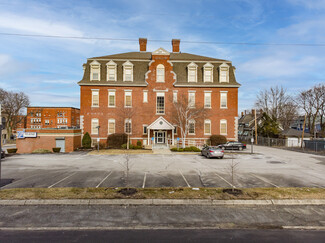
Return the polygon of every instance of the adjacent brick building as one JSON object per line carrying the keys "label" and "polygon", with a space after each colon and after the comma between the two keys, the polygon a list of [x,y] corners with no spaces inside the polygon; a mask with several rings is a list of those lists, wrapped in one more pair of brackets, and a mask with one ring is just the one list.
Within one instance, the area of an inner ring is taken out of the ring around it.
{"label": "adjacent brick building", "polygon": [[[88,132],[94,140],[98,138],[104,142],[109,134],[127,132],[131,134],[131,139],[134,143],[139,140],[146,144],[176,144],[176,138],[181,136],[179,127],[175,126],[173,108],[173,103],[185,95],[193,106],[203,105],[209,117],[191,121],[190,130],[187,137],[194,145],[196,141],[206,140],[213,134],[223,134],[230,140],[237,140],[238,89],[241,85],[236,82],[235,73],[235,68],[230,61],[180,52],[180,40],[172,39],[172,53],[162,48],[148,53],[146,49],[147,39],[139,38],[140,51],[91,58],[83,65],[84,73],[82,80],[78,83],[80,87],[80,123],[83,133]],[[134,109],[135,113],[131,119],[123,119],[120,113],[126,106]]]}
{"label": "adjacent brick building", "polygon": [[71,107],[27,107],[27,113],[26,128],[32,128],[36,129],[45,128],[66,128],[71,127],[80,128],[80,109]]}

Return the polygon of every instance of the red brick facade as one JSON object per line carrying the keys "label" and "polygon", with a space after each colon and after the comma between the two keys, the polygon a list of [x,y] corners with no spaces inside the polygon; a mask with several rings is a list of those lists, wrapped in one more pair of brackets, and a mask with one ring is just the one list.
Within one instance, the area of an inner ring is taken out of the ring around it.
{"label": "red brick facade", "polygon": [[37,129],[42,128],[52,128],[75,127],[80,127],[80,109],[75,108],[71,107],[27,107],[27,117],[26,124],[27,122],[26,128],[33,128]]}
{"label": "red brick facade", "polygon": [[17,138],[16,143],[17,153],[30,153],[37,149],[46,149],[52,151],[52,148],[57,147],[58,144],[57,141],[58,140],[64,141],[64,143],[59,143],[66,145],[61,150],[61,152],[71,152],[76,150],[76,149],[81,147],[81,129],[26,129],[26,132],[37,132],[37,138],[22,138],[24,139]]}
{"label": "red brick facade", "polygon": [[[226,120],[227,124],[227,131],[225,135],[229,140],[237,140],[237,134],[238,96],[238,89],[239,85],[204,85],[190,85],[175,85],[178,74],[175,72],[173,64],[180,61],[174,61],[170,59],[170,55],[158,54],[152,53],[150,62],[148,64],[145,77],[145,85],[135,85],[130,82],[130,86],[124,85],[105,84],[101,83],[97,85],[91,80],[84,84],[80,83],[80,92],[81,126],[83,133],[88,132],[94,140],[100,137],[101,142],[105,142],[108,135],[108,123],[109,119],[115,119],[115,133],[124,133],[124,122],[118,111],[124,107],[125,103],[125,92],[132,92],[132,109],[135,109],[136,115],[132,117],[132,129],[131,138],[135,144],[137,140],[142,140],[143,144],[147,144],[148,137],[152,138],[155,135],[152,130],[149,136],[143,133],[143,125],[148,126],[161,116],[171,124],[173,124],[172,114],[173,108],[173,94],[176,90],[178,98],[183,95],[188,96],[189,91],[195,92],[195,102],[198,106],[204,104],[204,92],[211,92],[211,108],[206,109],[208,115],[207,119],[211,120],[211,133],[205,135],[203,126],[204,120],[200,121],[196,121],[195,131],[195,135],[186,135],[190,139],[207,139],[213,134],[220,134],[220,120]],[[157,92],[164,92],[165,114],[159,114],[156,113]],[[157,75],[156,71],[159,64],[164,65],[165,75],[165,82],[157,82]],[[98,119],[100,128],[99,135],[91,133],[91,119]],[[99,93],[99,107],[92,107],[92,90],[97,90]],[[110,91],[115,91],[115,107],[108,107],[109,100],[108,96]],[[221,103],[220,92],[227,92],[227,108],[221,108]],[[174,52],[179,52],[179,40],[173,40],[173,48]],[[143,102],[144,91],[147,91],[148,97],[148,102]],[[166,134],[167,138],[172,139],[172,130],[168,130]],[[144,51],[143,40],[140,40],[140,49]],[[174,138],[180,137],[180,131],[178,128]],[[100,72],[105,72],[106,67],[102,64]],[[108,56],[105,62],[115,59]],[[130,58],[125,60],[129,60],[131,63],[137,61]],[[84,79],[86,79],[90,72],[84,74]],[[197,60],[187,60],[187,63],[194,62]],[[106,76],[101,73],[101,78]],[[198,62],[203,63],[203,61],[196,61]]]}

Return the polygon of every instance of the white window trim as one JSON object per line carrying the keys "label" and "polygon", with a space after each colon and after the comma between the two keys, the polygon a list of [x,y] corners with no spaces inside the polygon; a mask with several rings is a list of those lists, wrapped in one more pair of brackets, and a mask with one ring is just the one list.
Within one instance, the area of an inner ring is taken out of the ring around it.
{"label": "white window trim", "polygon": [[[132,134],[132,119],[128,119],[128,118],[124,120],[124,132],[127,134]],[[127,122],[130,123],[130,128],[131,132],[129,133],[126,132],[126,124]]]}
{"label": "white window trim", "polygon": [[[132,90],[128,90],[126,91],[125,89],[124,94],[124,107],[127,108],[132,108],[132,102],[133,104],[132,99]],[[126,106],[126,101],[127,93],[130,93],[131,95],[131,106]]]}
{"label": "white window trim", "polygon": [[[213,82],[213,70],[214,66],[209,62],[207,63],[203,66],[204,68],[203,78],[204,82]],[[211,76],[210,80],[207,80],[206,77],[206,71],[211,71]]]}
{"label": "white window trim", "polygon": [[[110,61],[106,64],[106,69],[107,73],[106,78],[107,81],[117,81],[117,64],[113,61],[112,60]],[[114,80],[109,80],[109,69],[112,69],[110,68],[114,69]]]}
{"label": "white window trim", "polygon": [[99,119],[97,118],[92,118],[91,121],[91,134],[94,135],[98,135],[98,130],[96,127],[96,131],[97,132],[93,133],[93,124],[96,119],[97,121],[97,126],[95,127],[99,126]]}
{"label": "white window trim", "polygon": [[[91,98],[92,96],[91,107],[99,107],[99,89],[92,89],[91,91],[92,93],[92,95]],[[94,91],[98,92],[98,105],[96,106],[93,105],[93,95],[94,97],[93,93]]]}
{"label": "white window trim", "polygon": [[[195,127],[195,120],[190,120],[189,122],[189,126],[188,135],[195,135],[196,130]],[[192,124],[194,124],[194,133],[190,133],[190,124],[194,123]]]}
{"label": "white window trim", "polygon": [[[193,62],[191,62],[187,67],[188,71],[188,75],[187,75],[188,77],[187,78],[188,82],[197,82],[197,69],[198,65]],[[195,72],[195,81],[190,81],[190,70],[196,71]]]}
{"label": "white window trim", "polygon": [[[228,109],[228,91],[220,91],[220,109]],[[222,94],[226,94],[226,107],[222,107]]]}
{"label": "white window trim", "polygon": [[[211,135],[212,134],[211,129],[211,120],[207,119],[205,120],[204,121],[204,135]],[[209,124],[210,126],[210,133],[207,133],[205,128],[205,124]]]}
{"label": "white window trim", "polygon": [[173,103],[177,103],[178,97],[178,90],[174,90],[173,93]]}
{"label": "white window trim", "polygon": [[[195,96],[196,91],[188,91],[188,102],[189,108],[195,108],[196,106],[196,96],[195,98],[196,94]],[[192,107],[190,104],[190,94],[194,94],[194,104]]]}
{"label": "white window trim", "polygon": [[[113,134],[117,131],[115,130],[116,128],[115,119],[111,118],[108,120],[108,134]],[[114,124],[114,133],[110,133],[109,130],[109,124],[112,123]]]}
{"label": "white window trim", "polygon": [[[158,66],[157,64],[156,71],[156,82],[159,83],[165,83],[165,66],[163,64],[159,64]],[[163,80],[162,81],[158,81],[158,69],[164,70],[163,71]]]}
{"label": "white window trim", "polygon": [[[124,63],[123,64],[123,81],[126,82],[133,82],[133,73],[134,75],[133,71],[133,67],[134,65],[128,60]],[[126,80],[125,77],[125,70],[129,68],[130,70],[131,68],[131,80]]]}
{"label": "white window trim", "polygon": [[[95,60],[94,61],[90,63],[90,81],[100,81],[101,71],[101,67],[100,63]],[[98,67],[98,79],[93,79],[93,71],[94,67]]]}
{"label": "white window trim", "polygon": [[146,130],[147,132],[145,134],[144,131],[144,127],[149,127],[147,126],[149,125],[143,124],[143,135],[147,135],[148,134],[148,128]]}
{"label": "white window trim", "polygon": [[148,103],[148,90],[143,90],[143,103]]}
{"label": "white window trim", "polygon": [[[225,119],[221,119],[220,122],[220,134],[223,135],[227,135],[228,128],[227,124],[227,120]],[[226,133],[222,133],[222,130],[221,125],[224,124],[226,125]]]}
{"label": "white window trim", "polygon": [[[108,107],[113,108],[117,107],[116,106],[116,90],[110,90],[109,88],[108,93]],[[113,93],[114,91],[114,105],[110,105],[110,101],[109,96],[110,98],[110,93]]]}
{"label": "white window trim", "polygon": [[173,127],[174,125],[174,135],[177,135],[177,131],[178,129],[177,128],[178,126],[174,124]]}
{"label": "white window trim", "polygon": [[[220,65],[219,68],[219,82],[222,83],[229,83],[229,65],[225,63],[224,63]],[[221,74],[222,72],[226,72],[226,81],[221,81]],[[222,71],[223,68],[227,69],[226,71]]]}
{"label": "white window trim", "polygon": [[[166,109],[165,93],[166,92],[157,92],[156,95],[156,115],[165,115]],[[164,97],[164,112],[162,113],[157,113],[158,105],[157,101],[158,97]]]}
{"label": "white window trim", "polygon": [[[204,108],[207,109],[212,109],[212,91],[204,91]],[[206,94],[210,94],[210,106],[208,106],[210,107],[206,106],[206,101],[205,97],[206,99]]]}

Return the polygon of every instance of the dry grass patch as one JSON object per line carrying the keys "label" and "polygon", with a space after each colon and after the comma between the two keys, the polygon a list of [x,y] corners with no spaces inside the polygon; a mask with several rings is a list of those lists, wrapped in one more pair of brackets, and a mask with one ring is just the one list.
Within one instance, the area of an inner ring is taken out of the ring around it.
{"label": "dry grass patch", "polygon": [[135,150],[129,149],[130,150],[114,149],[108,149],[104,150],[99,150],[99,152],[96,150],[92,151],[87,154],[92,155],[104,155],[121,154],[152,154],[153,152],[152,150],[148,150],[144,149]]}
{"label": "dry grass patch", "polygon": [[28,199],[121,199],[125,198],[140,199],[213,199],[220,200],[239,199],[243,200],[262,199],[325,199],[325,189],[315,188],[250,188],[242,189],[243,194],[237,196],[222,192],[223,188],[200,188],[200,190],[194,190],[190,188],[137,188],[138,192],[130,196],[125,196],[117,192],[122,188],[41,188],[19,188],[17,189],[5,189],[0,191],[0,199],[17,199],[21,200]]}

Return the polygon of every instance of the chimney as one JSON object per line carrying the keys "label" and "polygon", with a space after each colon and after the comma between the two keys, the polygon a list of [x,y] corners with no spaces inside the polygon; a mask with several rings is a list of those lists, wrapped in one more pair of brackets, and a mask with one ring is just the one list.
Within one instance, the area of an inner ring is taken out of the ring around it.
{"label": "chimney", "polygon": [[252,115],[255,115],[255,109],[252,109],[251,112]]}
{"label": "chimney", "polygon": [[147,38],[139,38],[140,53],[141,52],[146,52],[147,50],[146,51],[147,47]]}
{"label": "chimney", "polygon": [[244,112],[241,112],[241,117],[245,116],[244,115]]}
{"label": "chimney", "polygon": [[172,39],[172,51],[178,53],[180,52],[180,39]]}

